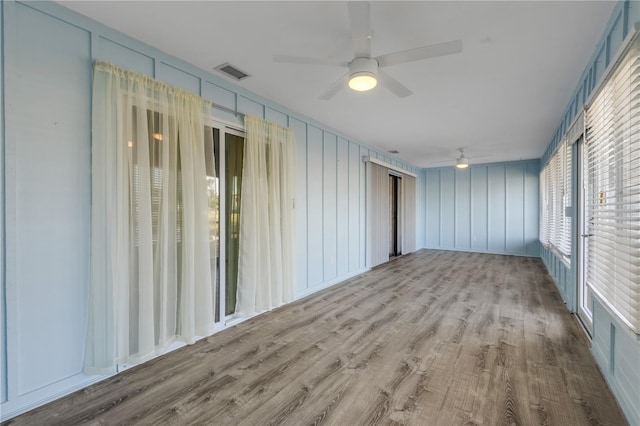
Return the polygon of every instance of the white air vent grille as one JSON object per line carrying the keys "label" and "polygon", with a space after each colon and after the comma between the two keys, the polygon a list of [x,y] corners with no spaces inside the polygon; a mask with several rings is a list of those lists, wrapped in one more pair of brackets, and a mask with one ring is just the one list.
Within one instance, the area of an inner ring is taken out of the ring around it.
{"label": "white air vent grille", "polygon": [[250,76],[250,75],[242,71],[236,67],[228,63],[225,63],[214,68],[216,70],[234,79],[239,81],[244,79]]}

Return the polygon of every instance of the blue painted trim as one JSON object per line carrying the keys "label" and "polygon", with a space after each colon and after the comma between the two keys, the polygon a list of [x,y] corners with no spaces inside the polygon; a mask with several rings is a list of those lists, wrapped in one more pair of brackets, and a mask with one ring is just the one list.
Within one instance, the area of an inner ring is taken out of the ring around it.
{"label": "blue painted trim", "polygon": [[[4,23],[4,2],[0,2],[0,35],[0,140],[0,239],[0,263],[2,267],[0,271],[0,293],[2,297],[0,299],[0,314],[2,317],[1,323],[5,328],[7,323],[6,287],[6,238],[5,240],[6,230],[5,207],[6,206],[5,189],[5,127],[5,79],[5,67],[4,54],[5,50]],[[8,394],[6,354],[5,349],[7,346],[7,337],[5,331],[0,334],[0,348],[2,348],[0,354],[0,374],[3,378],[0,384],[1,388],[0,393],[2,396],[0,402],[5,402]]]}
{"label": "blue painted trim", "polygon": [[[481,163],[473,164],[469,165],[468,169],[471,169],[481,167],[487,167],[500,165],[501,166],[506,164],[513,165],[532,163],[536,163],[540,160],[537,158],[533,158],[531,159],[517,160],[513,161],[501,162]],[[441,167],[431,167],[423,168],[422,171],[442,170],[455,169],[455,166],[443,166]]]}
{"label": "blue painted trim", "polygon": [[[206,87],[215,86],[232,94],[225,99],[237,111],[243,98],[254,105],[256,112],[263,116],[271,110],[285,114],[288,124],[293,118],[303,123],[307,132],[305,140],[307,151],[306,163],[307,195],[309,190],[309,163],[315,159],[308,157],[309,131],[313,125],[321,132],[323,152],[324,148],[324,135],[330,133],[357,146],[357,150],[385,159],[410,172],[417,173],[422,171],[410,163],[387,157],[367,146],[302,115],[298,114],[233,84],[217,76],[164,53],[153,47],[142,43],[53,2],[16,2],[10,0],[0,2],[2,42],[0,46],[2,57],[2,104],[10,104],[15,97],[15,91],[11,86],[20,70],[15,59],[19,45],[16,33],[17,20],[15,16],[18,11],[38,15],[48,22],[53,21],[86,31],[90,38],[86,70],[90,76],[93,61],[106,54],[106,41],[114,46],[119,46],[131,52],[133,56],[139,55],[149,76],[156,77],[169,67],[177,69],[185,75],[189,74],[197,80],[192,82],[192,90],[201,96]],[[20,393],[18,368],[14,368],[18,357],[16,341],[20,338],[16,323],[17,298],[15,256],[16,237],[14,229],[8,229],[11,235],[7,239],[5,223],[14,223],[16,219],[16,207],[15,196],[17,191],[15,174],[16,160],[15,146],[17,142],[15,135],[17,126],[14,115],[4,109],[0,118],[3,124],[2,132],[2,168],[6,164],[14,170],[3,168],[2,191],[2,229],[3,265],[2,272],[4,295],[2,315],[10,321],[4,324],[6,333],[2,335],[6,341],[5,352],[0,357],[7,356],[0,362],[6,362],[6,371],[0,370],[7,388],[6,400],[1,407],[3,420],[37,400],[38,404],[74,390],[62,380],[49,384],[29,394]],[[364,229],[358,219],[358,252],[362,260],[352,273],[357,274],[364,271]],[[364,167],[360,161],[358,196],[358,211],[364,218]],[[335,281],[331,279],[313,287],[313,292]],[[5,138],[11,143],[9,157],[5,157]],[[85,88],[84,83],[79,91],[91,93],[91,87]],[[311,225],[308,213],[306,219],[307,231]],[[309,289],[308,270],[304,288]],[[329,191],[325,197],[332,198],[331,188],[327,187]],[[94,379],[83,379],[84,386]],[[309,197],[305,197],[307,206],[309,212]],[[76,374],[72,380],[82,380]],[[7,273],[7,254],[10,268]],[[309,263],[309,249],[305,255]],[[11,283],[11,289],[7,285],[7,277]],[[324,258],[324,240],[321,245]],[[306,244],[308,249],[311,241],[307,239]],[[333,217],[334,213],[329,212],[327,217]],[[9,129],[3,125],[10,124]]]}
{"label": "blue painted trim", "polygon": [[563,302],[567,305],[567,309],[572,312],[575,312],[575,308],[572,301],[576,298],[572,296],[576,287],[567,282],[572,276],[571,270],[565,265],[563,261],[558,258],[553,251],[543,246],[541,248],[541,257],[546,268],[553,280],[557,288],[561,295]]}
{"label": "blue painted trim", "polygon": [[610,374],[615,375],[615,351],[616,331],[616,327],[612,322],[610,325],[610,337],[609,350],[610,348],[609,355],[609,370]]}
{"label": "blue painted trim", "polygon": [[[634,368],[632,360],[622,363],[617,362],[620,353],[631,360],[640,359],[640,337],[626,331],[625,326],[604,308],[594,295],[593,308],[592,353],[600,370],[628,419],[630,424],[640,424],[640,377],[639,368]],[[542,167],[548,162],[562,139],[567,125],[580,112],[603,82],[611,66],[611,62],[625,46],[633,21],[640,19],[640,3],[624,0],[616,5],[603,34],[578,82],[578,85],[558,126],[541,159]],[[572,204],[573,208],[572,223],[572,260],[571,267],[567,268],[554,253],[542,247],[542,258],[548,270],[570,311],[575,312],[577,308],[577,258],[578,254],[577,203],[580,178],[577,174],[578,152],[576,143],[572,149]],[[622,25],[622,43],[616,46],[612,45],[619,42],[619,33],[614,41],[613,32],[619,30],[618,25]],[[603,63],[597,62],[603,58]]]}
{"label": "blue painted trim", "polygon": [[[268,106],[291,117],[315,126],[335,135],[356,143],[380,155],[384,154],[369,146],[350,137],[311,118],[290,110],[285,107],[234,84],[221,77],[201,69],[179,58],[169,55],[154,47],[141,42],[89,18],[53,2],[29,2],[17,1],[16,4],[22,5],[48,15],[75,27],[82,29],[132,50],[145,56],[153,58],[156,65],[158,61],[205,81],[236,93],[236,106],[237,104],[237,96],[242,96],[262,105],[264,118],[264,108]],[[399,160],[404,169],[416,173],[420,168],[404,160]],[[155,69],[152,77],[157,78]]]}
{"label": "blue painted trim", "polygon": [[[510,162],[479,164],[471,166],[464,177],[455,167],[444,167],[424,169],[425,186],[421,189],[424,195],[425,212],[425,248],[532,256],[539,257],[538,236],[538,223],[529,213],[525,221],[526,208],[533,202],[533,211],[536,215],[538,211],[537,202],[539,195],[537,182],[539,159]],[[487,203],[474,204],[475,196],[474,190],[487,194]],[[465,217],[460,209],[466,200],[469,204],[469,217]],[[476,170],[486,176],[478,182],[473,180],[472,175]],[[517,208],[510,207],[509,202],[517,201]],[[449,208],[455,207],[453,216],[449,217]],[[460,183],[462,191],[469,191],[468,195],[458,191]],[[508,223],[519,224],[515,227],[508,227]],[[447,192],[452,184],[453,193]],[[480,236],[480,240],[474,240],[473,236]],[[535,196],[535,201],[528,201]],[[535,178],[535,184],[531,181]]]}
{"label": "blue painted trim", "polygon": [[[640,337],[632,332],[623,324],[600,301],[595,295],[593,301],[594,329],[591,351],[602,374],[631,425],[640,425],[640,368],[636,367],[640,361]],[[636,366],[632,365],[635,360]]]}
{"label": "blue painted trim", "polygon": [[[309,150],[309,124],[303,121],[305,128],[305,190],[305,194],[309,193]],[[305,278],[305,288],[309,287],[309,240],[308,236],[309,224],[309,197],[307,196],[305,197],[306,209],[306,226],[307,238],[305,239],[306,245],[306,269]]]}
{"label": "blue painted trim", "polygon": [[[544,153],[541,158],[541,167],[544,167],[553,154],[566,130],[577,114],[585,105],[590,94],[596,89],[600,81],[596,81],[597,73],[597,61],[604,49],[605,62],[603,65],[603,77],[605,72],[616,52],[609,52],[611,42],[610,35],[615,28],[619,19],[624,19],[623,26],[623,39],[625,38],[632,23],[630,21],[631,17],[629,12],[630,0],[624,0],[617,3],[607,24],[605,30],[592,55],[580,77],[568,104],[563,113],[555,132]],[[588,91],[584,94],[584,86],[585,82],[590,82]],[[580,94],[581,88],[583,92],[581,97]],[[623,45],[617,48],[623,48]],[[578,106],[574,108],[574,104]]]}

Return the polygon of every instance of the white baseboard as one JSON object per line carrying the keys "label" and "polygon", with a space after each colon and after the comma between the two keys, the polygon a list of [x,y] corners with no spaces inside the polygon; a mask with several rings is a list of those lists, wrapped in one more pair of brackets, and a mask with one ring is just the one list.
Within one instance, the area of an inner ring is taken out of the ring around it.
{"label": "white baseboard", "polygon": [[42,405],[69,394],[110,377],[110,375],[100,375],[90,376],[79,373],[64,379],[56,382],[10,400],[3,402],[0,406],[0,421],[4,421]]}
{"label": "white baseboard", "polygon": [[301,299],[317,292],[335,285],[361,274],[369,271],[371,268],[362,268],[362,269],[355,271],[315,285],[309,288],[305,289],[296,295],[295,300]]}

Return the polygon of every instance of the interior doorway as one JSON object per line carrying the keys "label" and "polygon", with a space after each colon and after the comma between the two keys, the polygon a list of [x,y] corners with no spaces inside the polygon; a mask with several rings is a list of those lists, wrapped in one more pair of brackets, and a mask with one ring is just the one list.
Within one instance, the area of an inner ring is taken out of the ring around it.
{"label": "interior doorway", "polygon": [[401,191],[402,177],[391,174],[389,176],[389,201],[390,215],[389,250],[389,258],[401,255],[401,234]]}

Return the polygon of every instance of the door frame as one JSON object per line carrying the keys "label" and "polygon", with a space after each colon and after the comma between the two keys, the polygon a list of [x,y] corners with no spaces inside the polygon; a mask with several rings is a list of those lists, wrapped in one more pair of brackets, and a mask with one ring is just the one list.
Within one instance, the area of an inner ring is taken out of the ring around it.
{"label": "door frame", "polygon": [[229,134],[246,138],[244,126],[237,124],[223,121],[214,117],[210,117],[204,121],[206,125],[219,130],[219,146],[218,150],[219,160],[218,180],[219,208],[219,235],[218,260],[219,290],[216,310],[219,310],[219,318],[216,322],[216,326],[222,328],[238,319],[236,314],[225,315],[226,309],[226,252],[227,238],[226,219],[227,202],[226,195],[223,194],[226,187],[226,136]]}
{"label": "door frame", "polygon": [[586,200],[585,158],[586,152],[584,138],[582,135],[579,140],[575,143],[576,149],[576,198],[575,221],[576,224],[574,233],[576,244],[576,315],[584,327],[590,338],[593,334],[593,316],[592,307],[587,304],[589,290],[586,281],[586,240],[589,236],[587,227],[586,208],[585,204]]}
{"label": "door frame", "polygon": [[[389,175],[390,191],[389,198],[390,206],[389,225],[390,229],[389,236],[389,258],[396,257],[403,255],[402,245],[403,227],[403,204],[402,200],[403,182],[403,178],[400,174],[394,173],[393,174],[390,169]],[[395,229],[393,229],[393,222],[394,218],[392,212],[395,209]],[[391,247],[395,249],[393,253]]]}

